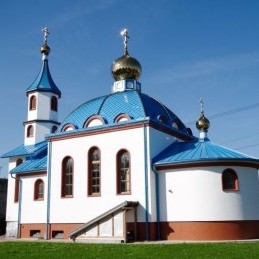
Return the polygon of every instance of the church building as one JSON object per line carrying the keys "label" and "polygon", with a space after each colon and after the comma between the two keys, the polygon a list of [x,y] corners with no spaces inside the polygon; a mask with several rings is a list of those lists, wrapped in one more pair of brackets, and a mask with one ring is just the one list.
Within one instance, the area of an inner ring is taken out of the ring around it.
{"label": "church building", "polygon": [[40,71],[34,82],[27,88],[27,119],[24,123],[24,143],[1,156],[9,159],[8,191],[6,221],[6,236],[20,238],[71,239],[77,242],[123,242],[161,240],[236,240],[259,238],[259,184],[258,177],[259,159],[254,158],[211,142],[208,136],[210,122],[205,116],[203,104],[201,100],[201,113],[196,123],[199,135],[195,136],[190,129],[186,127],[179,117],[165,105],[144,92],[146,88],[139,81],[142,69],[140,62],[128,53],[128,33],[126,29],[121,32],[124,42],[124,54],[112,63],[111,70],[114,81],[111,92],[107,88],[107,95],[88,100],[70,113],[61,123],[58,118],[59,104],[62,88],[56,85],[49,70],[49,60],[48,29],[44,28],[44,42],[41,48],[42,63]]}

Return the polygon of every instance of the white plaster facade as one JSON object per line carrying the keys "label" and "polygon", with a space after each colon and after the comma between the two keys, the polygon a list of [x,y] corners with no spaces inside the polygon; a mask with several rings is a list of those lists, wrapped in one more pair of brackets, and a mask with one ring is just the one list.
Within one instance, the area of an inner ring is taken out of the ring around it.
{"label": "white plaster facade", "polygon": [[191,168],[164,171],[158,173],[159,177],[159,195],[160,217],[160,221],[220,221],[243,220],[259,220],[259,193],[258,170],[253,168],[239,167],[231,167],[238,174],[239,184],[239,191],[233,191],[223,190],[222,185],[222,172],[229,167],[220,166]]}
{"label": "white plaster facade", "polygon": [[[53,222],[61,222],[61,221],[73,223],[75,222],[79,223],[86,222],[120,203],[126,200],[138,201],[145,207],[145,150],[143,138],[143,128],[135,128],[135,129],[112,132],[104,133],[106,134],[95,135],[57,141],[53,141],[51,149],[52,154],[51,159],[56,162],[51,165],[51,182],[56,184],[51,184],[50,221]],[[125,149],[130,152],[131,166],[131,195],[118,195],[116,192],[116,155],[121,149]],[[98,147],[101,152],[101,195],[97,197],[92,197],[87,195],[88,178],[88,152],[93,146]],[[61,170],[62,160],[67,156],[71,156],[74,160],[74,189],[73,198],[61,198]],[[144,210],[140,208],[138,216],[139,220],[144,221],[145,217]],[[77,210],[84,211],[84,213],[73,213]],[[146,174],[150,175],[149,168]]]}

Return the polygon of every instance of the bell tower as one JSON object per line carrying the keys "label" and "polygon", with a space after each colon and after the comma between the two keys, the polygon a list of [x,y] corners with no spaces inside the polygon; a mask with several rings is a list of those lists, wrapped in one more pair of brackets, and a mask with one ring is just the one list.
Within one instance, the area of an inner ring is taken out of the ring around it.
{"label": "bell tower", "polygon": [[58,119],[58,106],[59,100],[61,96],[61,92],[56,85],[53,80],[51,76],[48,64],[48,57],[50,52],[50,48],[47,43],[49,32],[47,28],[45,28],[41,31],[43,31],[44,42],[41,48],[42,61],[42,65],[39,73],[35,80],[27,90],[26,93],[28,98],[28,102],[27,121],[24,122],[24,127],[25,131],[24,136],[24,145],[33,145],[44,140],[46,134],[49,134],[55,132],[59,124]]}

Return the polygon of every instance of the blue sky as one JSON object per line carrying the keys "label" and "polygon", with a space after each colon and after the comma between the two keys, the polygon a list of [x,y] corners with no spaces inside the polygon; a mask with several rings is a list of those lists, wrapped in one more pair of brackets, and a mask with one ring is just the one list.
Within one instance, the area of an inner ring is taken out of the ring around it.
{"label": "blue sky", "polygon": [[195,123],[200,113],[199,99],[203,97],[205,113],[211,123],[208,135],[211,141],[259,158],[259,14],[259,1],[255,0],[131,0],[47,0],[43,1],[33,0],[2,0],[0,11],[0,46],[1,50],[0,69],[1,91],[0,100],[1,122],[1,135],[0,155],[23,143],[24,133],[23,123],[27,118],[27,103],[26,90],[35,79],[40,69],[41,63],[40,48],[43,42],[42,28],[47,26],[50,32],[48,43],[52,50],[48,60],[53,79],[63,93],[59,108],[59,118],[61,122],[71,111],[84,102],[93,98],[110,93],[113,82],[110,72],[112,61],[122,55],[123,45],[119,32],[124,26],[129,30],[129,53],[140,61],[143,71],[140,80],[143,92],[159,100],[177,114],[186,125],[191,128],[194,134],[198,134]]}

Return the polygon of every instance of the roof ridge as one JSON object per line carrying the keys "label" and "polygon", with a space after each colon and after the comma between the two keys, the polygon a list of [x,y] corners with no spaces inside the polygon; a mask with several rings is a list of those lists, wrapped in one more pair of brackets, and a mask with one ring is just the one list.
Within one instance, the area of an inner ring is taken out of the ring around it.
{"label": "roof ridge", "polygon": [[[112,95],[113,95],[113,93],[109,93],[111,94],[109,94],[105,96],[104,97],[102,102],[97,112],[97,115],[100,115],[100,112],[105,102],[108,98],[109,97]],[[114,93],[114,95],[115,94],[117,93]]]}
{"label": "roof ridge", "polygon": [[142,96],[146,96],[150,98],[152,98],[152,97],[148,95],[141,92],[139,92],[135,91],[137,95],[138,95],[141,102],[141,104],[145,114],[145,117],[147,117],[147,114],[146,109],[143,103]]}

